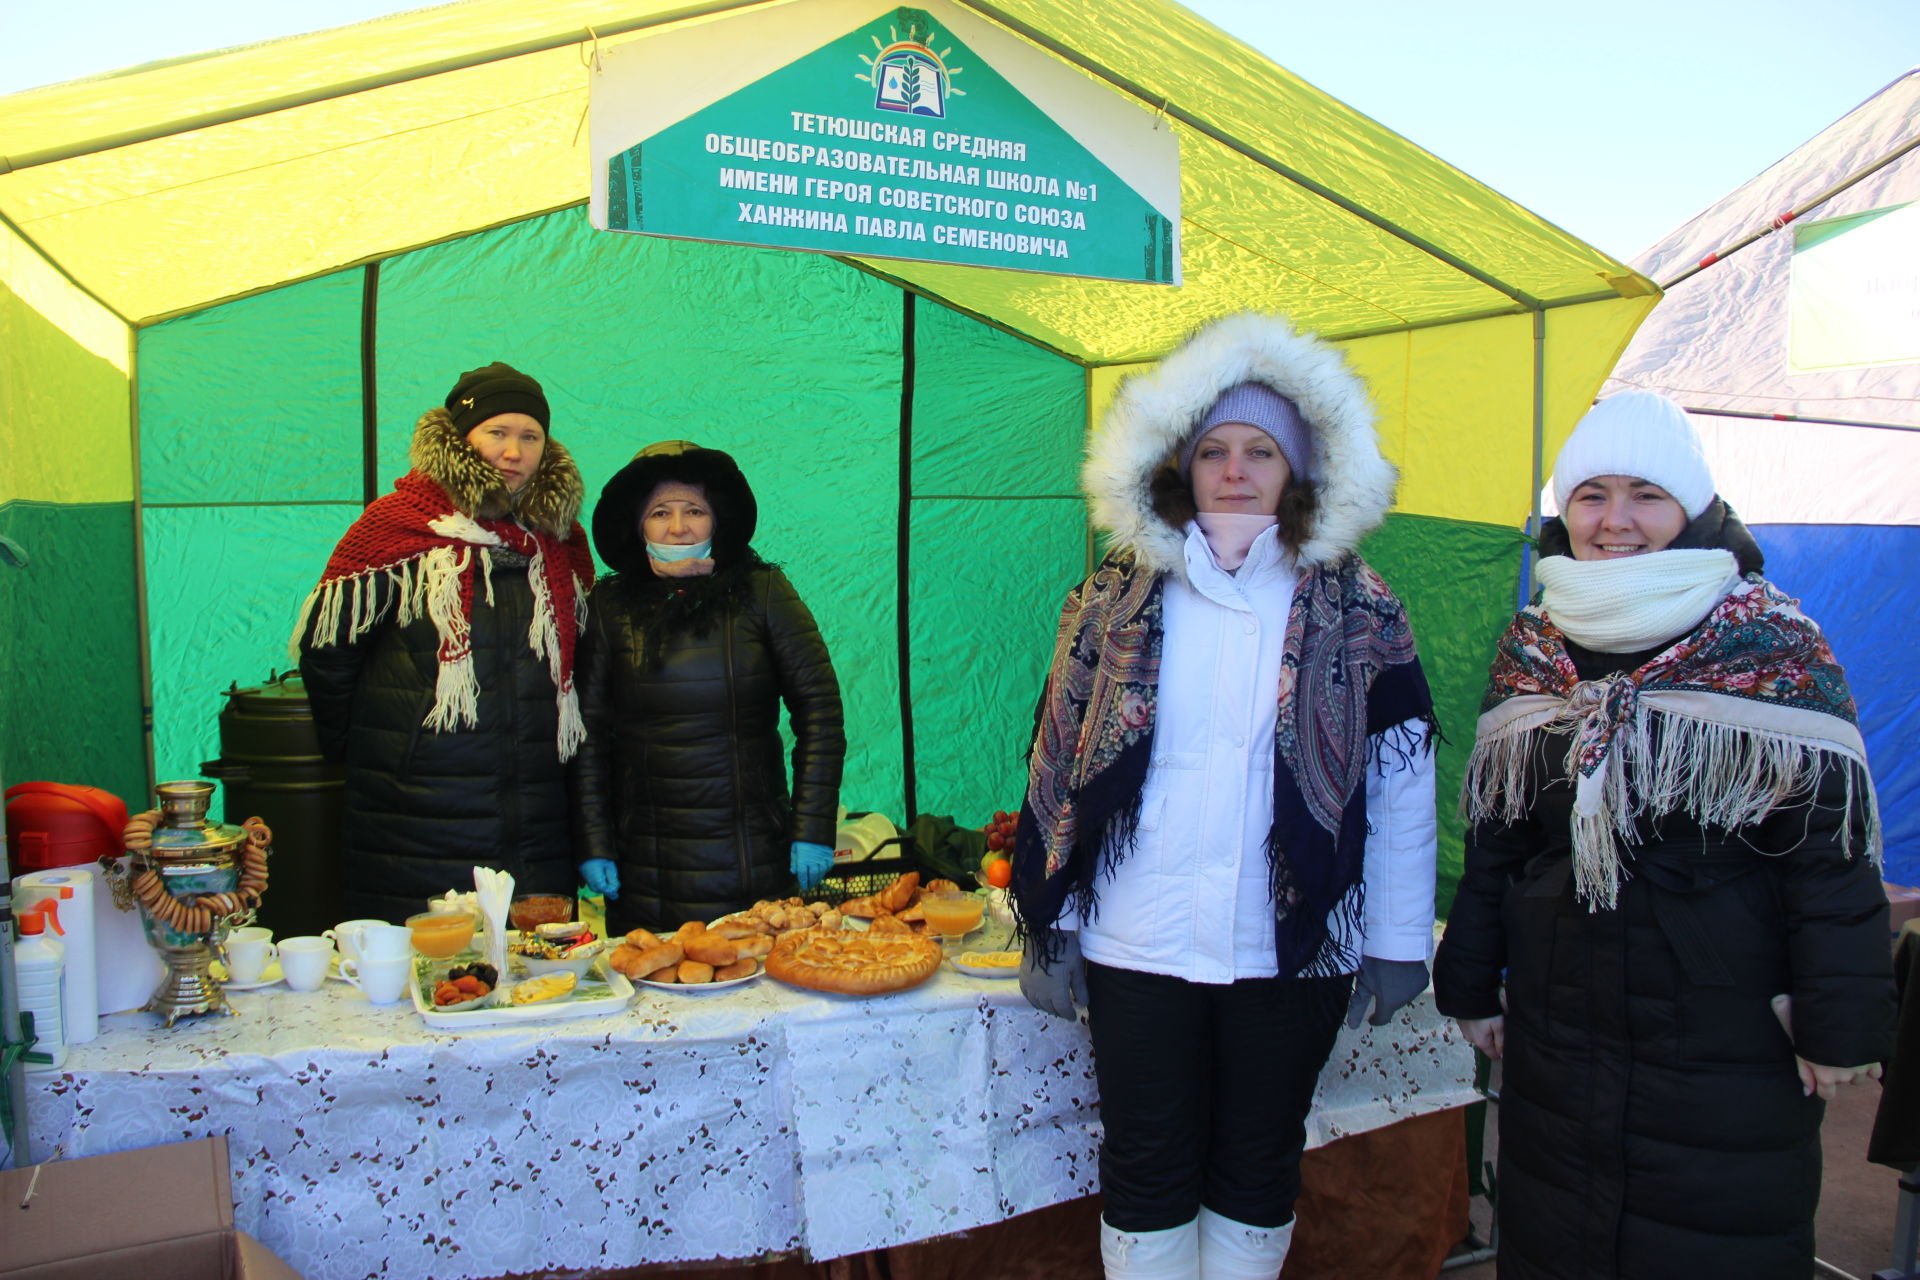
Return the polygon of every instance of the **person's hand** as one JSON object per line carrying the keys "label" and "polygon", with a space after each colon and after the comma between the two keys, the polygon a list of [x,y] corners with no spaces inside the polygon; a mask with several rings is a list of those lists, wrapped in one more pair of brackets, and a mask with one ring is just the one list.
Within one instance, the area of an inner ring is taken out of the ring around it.
{"label": "person's hand", "polygon": [[1347,1012],[1346,1026],[1357,1029],[1370,1001],[1375,1009],[1369,1021],[1372,1026],[1385,1025],[1395,1013],[1426,989],[1429,983],[1429,973],[1424,961],[1387,960],[1363,955]]}
{"label": "person's hand", "polygon": [[580,867],[582,879],[590,890],[609,900],[618,899],[620,887],[618,868],[614,861],[604,858],[587,859]]}
{"label": "person's hand", "polygon": [[802,890],[810,890],[818,886],[828,870],[833,866],[833,852],[827,845],[802,841],[793,841],[790,847],[790,869]]}
{"label": "person's hand", "polygon": [[1076,1002],[1084,1002],[1086,997],[1085,964],[1075,932],[1054,930],[1050,937],[1056,958],[1043,967],[1037,958],[1037,944],[1031,940],[1023,953],[1019,971],[1021,993],[1035,1009],[1069,1020],[1077,1020]]}
{"label": "person's hand", "polygon": [[1504,1016],[1497,1015],[1489,1018],[1479,1019],[1459,1018],[1456,1022],[1462,1033],[1475,1048],[1490,1059],[1497,1061],[1502,1058],[1504,1050]]}
{"label": "person's hand", "polygon": [[1817,1094],[1824,1100],[1833,1100],[1840,1086],[1852,1084],[1868,1079],[1879,1080],[1883,1073],[1881,1065],[1876,1063],[1853,1067],[1833,1067],[1812,1063],[1796,1056],[1796,1066],[1805,1097]]}

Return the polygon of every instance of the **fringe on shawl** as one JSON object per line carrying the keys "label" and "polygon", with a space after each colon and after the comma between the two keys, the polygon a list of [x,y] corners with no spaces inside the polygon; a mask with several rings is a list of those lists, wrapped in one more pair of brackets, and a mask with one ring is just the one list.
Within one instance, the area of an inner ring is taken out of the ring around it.
{"label": "fringe on shawl", "polygon": [[536,542],[536,550],[528,566],[528,576],[535,599],[529,626],[528,643],[533,653],[547,660],[550,677],[556,689],[557,731],[557,748],[560,761],[570,760],[585,737],[584,725],[575,688],[563,668],[558,620],[546,574],[545,548]]}
{"label": "fringe on shawl", "polygon": [[1600,804],[1592,814],[1579,812],[1577,768],[1585,710],[1569,701],[1557,714],[1521,716],[1475,742],[1467,767],[1458,813],[1468,821],[1518,822],[1532,805],[1530,770],[1543,734],[1570,734],[1564,774],[1577,791],[1571,830],[1576,894],[1592,910],[1616,908],[1620,884],[1627,875],[1622,846],[1638,843],[1638,823],[1645,817],[1678,810],[1702,825],[1733,829],[1757,823],[1783,807],[1814,798],[1830,769],[1843,770],[1845,787],[1841,827],[1842,855],[1852,857],[1855,810],[1864,807],[1866,855],[1878,866],[1883,844],[1879,804],[1864,762],[1826,742],[1663,711],[1644,693],[1631,719],[1616,731],[1604,762]]}
{"label": "fringe on shawl", "polygon": [[[303,638],[317,647],[358,641],[390,616],[402,627],[424,616],[432,619],[441,643],[434,704],[422,725],[438,733],[477,726],[479,688],[470,645],[470,623],[460,604],[460,582],[472,565],[473,548],[442,547],[393,565],[327,581],[315,587],[303,603],[288,644],[288,662],[297,664]],[[545,659],[555,685],[558,716],[557,748],[560,761],[569,761],[586,738],[576,687],[562,678],[558,628],[541,549],[529,563],[528,572],[535,600],[528,640],[532,652]],[[486,603],[493,607],[492,558],[488,547],[479,546]],[[574,574],[576,619],[583,625],[586,617],[586,592]]]}

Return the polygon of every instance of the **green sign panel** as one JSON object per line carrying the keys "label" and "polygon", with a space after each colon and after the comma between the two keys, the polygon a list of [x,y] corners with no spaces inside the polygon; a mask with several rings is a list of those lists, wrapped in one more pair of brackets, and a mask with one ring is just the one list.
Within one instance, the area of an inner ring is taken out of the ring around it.
{"label": "green sign panel", "polygon": [[1120,179],[1084,145],[921,9],[898,8],[607,158],[604,225],[613,230],[865,256],[900,258],[1138,282],[1177,283],[1177,231],[1172,221]]}

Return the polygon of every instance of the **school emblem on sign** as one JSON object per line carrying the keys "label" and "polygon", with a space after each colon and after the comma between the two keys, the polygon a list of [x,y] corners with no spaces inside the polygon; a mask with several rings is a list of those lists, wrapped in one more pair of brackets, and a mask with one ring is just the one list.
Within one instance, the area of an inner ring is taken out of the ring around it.
{"label": "school emblem on sign", "polygon": [[869,73],[855,76],[874,85],[874,109],[927,117],[945,118],[947,96],[965,96],[963,91],[952,86],[952,78],[964,69],[945,65],[952,48],[936,52],[932,47],[938,35],[930,28],[923,38],[911,25],[904,39],[900,38],[897,28],[889,27],[889,44],[882,45],[876,37],[872,39],[877,51],[875,57],[860,56],[869,69]]}

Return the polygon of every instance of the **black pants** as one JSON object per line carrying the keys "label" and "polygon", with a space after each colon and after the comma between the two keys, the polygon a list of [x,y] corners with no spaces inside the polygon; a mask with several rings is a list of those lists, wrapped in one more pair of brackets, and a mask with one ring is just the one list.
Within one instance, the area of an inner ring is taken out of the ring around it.
{"label": "black pants", "polygon": [[1201,1206],[1251,1227],[1274,1228],[1289,1222],[1299,1191],[1305,1120],[1320,1071],[1327,1061],[1351,992],[1352,977],[1246,979],[1227,985],[1210,985],[1089,963],[1087,980],[1091,1030],[1105,1133],[1100,1160],[1105,1219],[1113,1228],[1129,1231],[1164,1230],[1192,1221]]}

